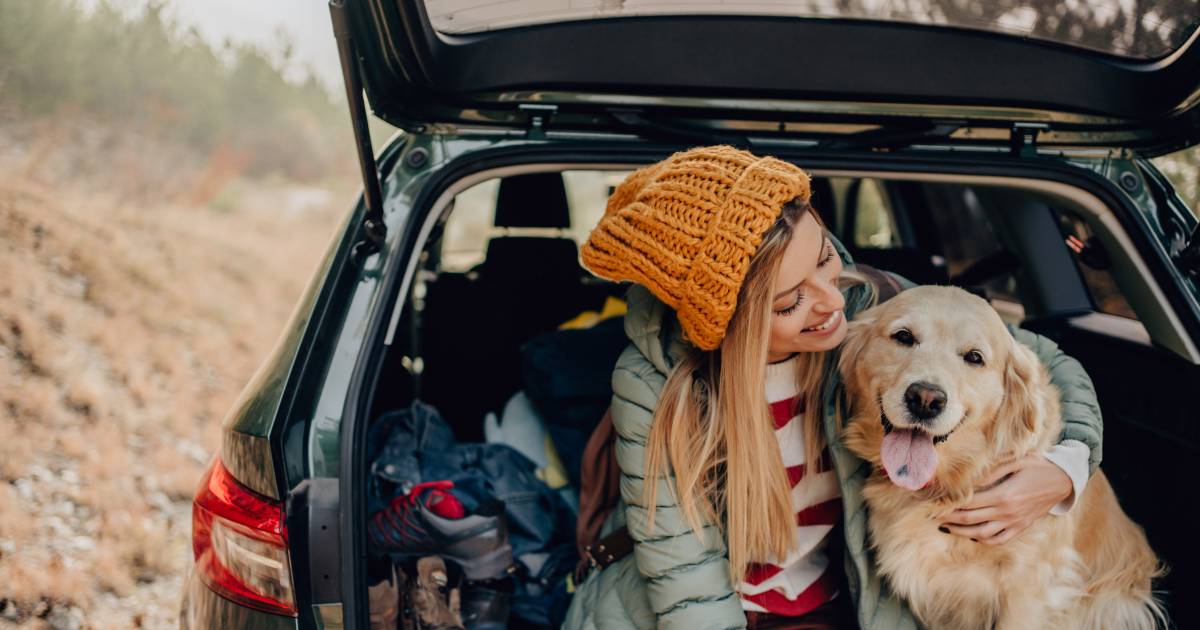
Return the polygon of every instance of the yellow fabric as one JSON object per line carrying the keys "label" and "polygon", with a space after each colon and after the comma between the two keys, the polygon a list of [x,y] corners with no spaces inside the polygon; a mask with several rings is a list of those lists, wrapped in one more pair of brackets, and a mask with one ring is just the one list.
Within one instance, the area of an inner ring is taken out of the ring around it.
{"label": "yellow fabric", "polygon": [[558,327],[559,330],[574,329],[583,329],[590,328],[603,321],[626,313],[626,303],[622,300],[611,296],[607,296],[600,312],[590,310],[582,312]]}
{"label": "yellow fabric", "polygon": [[634,172],[620,184],[609,199],[604,216],[590,234],[581,251],[582,263],[594,274],[615,281],[630,281],[643,285],[675,311],[688,341],[705,350],[717,349],[736,307],[737,297],[752,256],[785,203],[797,198],[807,201],[811,194],[808,174],[796,166],[772,157],[760,157],[726,145],[689,149]]}
{"label": "yellow fabric", "polygon": [[558,489],[568,485],[569,481],[566,470],[548,433],[545,438],[545,442],[544,449],[548,462],[546,467],[538,471],[539,475],[547,486],[553,489]]}

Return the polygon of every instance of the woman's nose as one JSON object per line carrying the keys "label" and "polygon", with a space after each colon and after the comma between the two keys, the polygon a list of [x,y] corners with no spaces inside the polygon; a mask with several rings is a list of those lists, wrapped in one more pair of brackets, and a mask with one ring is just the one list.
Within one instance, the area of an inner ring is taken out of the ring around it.
{"label": "woman's nose", "polygon": [[842,310],[845,305],[845,300],[843,295],[837,286],[836,281],[828,281],[819,279],[814,283],[818,291],[818,294],[813,307],[815,311],[826,313]]}

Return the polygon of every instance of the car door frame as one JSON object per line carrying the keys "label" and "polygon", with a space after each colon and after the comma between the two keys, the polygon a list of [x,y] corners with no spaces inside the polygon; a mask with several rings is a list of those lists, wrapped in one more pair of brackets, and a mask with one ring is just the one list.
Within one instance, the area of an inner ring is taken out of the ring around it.
{"label": "car door frame", "polygon": [[[365,560],[366,464],[359,458],[384,353],[387,331],[417,267],[418,240],[435,201],[458,179],[486,170],[525,164],[646,164],[665,157],[684,146],[649,142],[638,138],[584,139],[566,133],[564,138],[535,141],[513,140],[491,144],[481,141],[479,150],[469,151],[438,164],[419,193],[403,200],[385,194],[385,204],[406,203],[406,208],[389,213],[396,218],[376,292],[365,320],[363,340],[347,390],[340,431],[341,445],[340,469],[341,551],[343,613],[348,624],[362,624],[367,619],[366,584],[361,562]],[[1114,183],[1096,173],[1061,160],[1045,158],[1017,158],[1004,154],[969,155],[926,152],[883,154],[874,152],[840,153],[799,149],[793,146],[758,148],[828,175],[839,172],[928,173],[985,178],[1013,178],[1054,181],[1089,192],[1110,208],[1144,259],[1157,284],[1163,287],[1170,307],[1180,314],[1186,336],[1194,343],[1200,343],[1200,312],[1179,291],[1169,267],[1173,263],[1141,218],[1143,213]],[[395,164],[404,165],[406,158],[401,154]],[[415,150],[418,145],[412,142],[407,151]]]}

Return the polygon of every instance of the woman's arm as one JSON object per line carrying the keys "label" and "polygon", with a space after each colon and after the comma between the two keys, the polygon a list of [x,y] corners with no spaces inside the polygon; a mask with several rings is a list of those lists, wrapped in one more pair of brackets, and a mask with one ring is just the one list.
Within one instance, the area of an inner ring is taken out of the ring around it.
{"label": "woman's arm", "polygon": [[745,627],[746,621],[739,598],[732,588],[726,546],[721,532],[712,523],[704,528],[702,539],[695,536],[675,504],[672,477],[658,478],[657,507],[653,528],[649,528],[649,511],[644,498],[645,448],[658,398],[666,379],[631,345],[619,358],[613,377],[613,424],[617,434],[616,455],[621,472],[621,495],[627,505],[626,524],[635,543],[634,554],[639,571],[645,577],[649,604],[658,617],[658,627],[686,630]]}
{"label": "woman's arm", "polygon": [[1033,455],[997,467],[982,483],[981,488],[1005,479],[991,488],[977,493],[971,501],[951,515],[943,525],[947,533],[968,537],[985,544],[1004,544],[1047,513],[1061,514],[1069,510],[1077,496],[1082,494],[1088,476],[1099,466],[1102,452],[1103,422],[1092,381],[1078,361],[1062,352],[1053,341],[1025,330],[1010,326],[1015,339],[1033,350],[1049,370],[1052,383],[1060,390],[1063,427],[1059,442],[1050,453]]}

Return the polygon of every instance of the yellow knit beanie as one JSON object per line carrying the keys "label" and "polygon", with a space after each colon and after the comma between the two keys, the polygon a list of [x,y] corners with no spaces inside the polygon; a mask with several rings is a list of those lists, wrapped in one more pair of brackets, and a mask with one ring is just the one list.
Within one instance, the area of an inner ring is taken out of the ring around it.
{"label": "yellow knit beanie", "polygon": [[796,166],[772,157],[761,157],[727,146],[692,148],[630,174],[617,188],[607,203],[605,214],[590,234],[581,251],[582,263],[594,274],[615,281],[630,281],[643,285],[677,313],[687,339],[702,350],[717,349],[737,304],[737,297],[753,256],[767,230],[774,224],[784,204],[798,198],[807,202],[811,195],[808,175]]}

